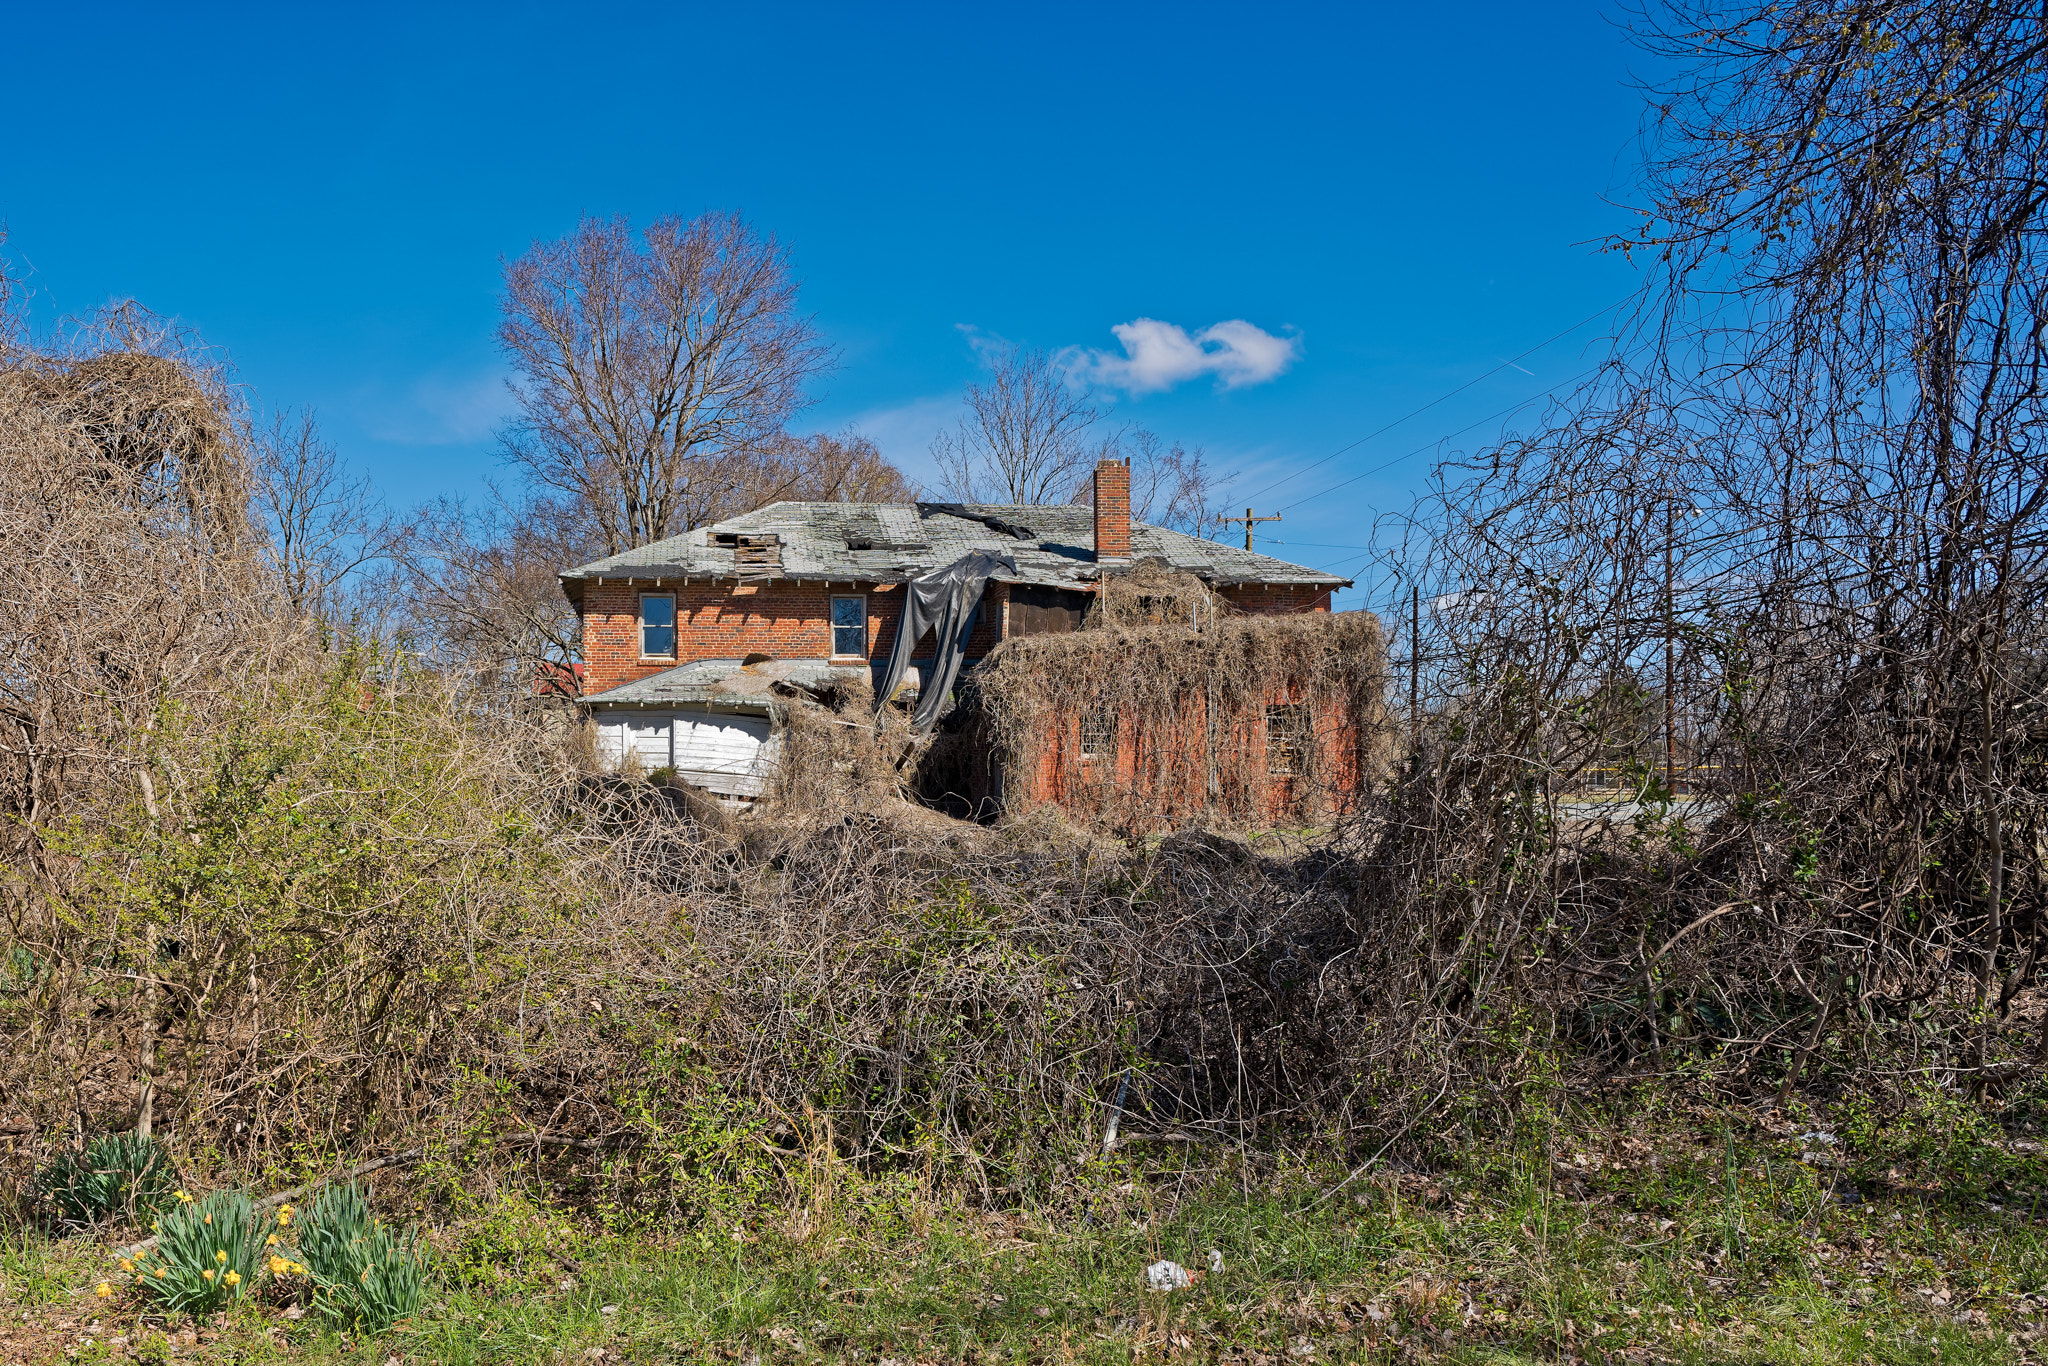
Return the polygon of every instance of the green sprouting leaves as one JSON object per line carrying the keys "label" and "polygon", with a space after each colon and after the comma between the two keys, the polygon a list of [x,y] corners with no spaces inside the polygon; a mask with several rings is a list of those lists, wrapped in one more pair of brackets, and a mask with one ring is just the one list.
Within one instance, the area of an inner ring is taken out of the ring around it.
{"label": "green sprouting leaves", "polygon": [[248,1197],[240,1192],[216,1192],[196,1201],[184,1197],[158,1221],[159,1245],[154,1251],[136,1259],[136,1276],[143,1289],[165,1309],[200,1317],[217,1312],[250,1292],[261,1268],[263,1244],[272,1220],[258,1212]]}
{"label": "green sprouting leaves", "polygon": [[349,1331],[379,1333],[400,1319],[416,1314],[426,1297],[426,1257],[416,1229],[396,1229],[373,1216],[362,1190],[353,1183],[328,1187],[301,1212],[297,1229],[297,1251],[314,1285],[314,1307],[332,1326]]}
{"label": "green sprouting leaves", "polygon": [[156,1139],[123,1132],[96,1136],[80,1151],[62,1153],[37,1173],[37,1186],[64,1226],[74,1229],[92,1228],[116,1216],[144,1220],[171,1205],[177,1177],[168,1149]]}

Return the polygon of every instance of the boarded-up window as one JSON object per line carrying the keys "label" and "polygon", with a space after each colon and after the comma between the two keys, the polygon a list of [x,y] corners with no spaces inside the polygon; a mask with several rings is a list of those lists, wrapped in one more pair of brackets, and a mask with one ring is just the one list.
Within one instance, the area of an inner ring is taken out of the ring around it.
{"label": "boarded-up window", "polygon": [[1089,593],[1031,585],[1013,585],[1010,590],[1008,634],[1013,637],[1049,633],[1065,633],[1080,629],[1092,597]]}
{"label": "boarded-up window", "polygon": [[1267,764],[1269,774],[1277,776],[1299,775],[1305,771],[1312,734],[1309,708],[1302,704],[1269,705],[1265,711]]}
{"label": "boarded-up window", "polygon": [[631,716],[626,722],[626,745],[643,770],[650,772],[670,767],[672,763],[672,719],[664,714]]}

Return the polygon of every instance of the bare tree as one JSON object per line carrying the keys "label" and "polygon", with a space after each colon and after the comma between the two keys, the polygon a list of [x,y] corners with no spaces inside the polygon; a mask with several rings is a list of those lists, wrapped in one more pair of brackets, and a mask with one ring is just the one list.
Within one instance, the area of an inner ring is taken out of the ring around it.
{"label": "bare tree", "polygon": [[916,498],[918,489],[886,458],[869,438],[850,431],[837,435],[818,433],[806,438],[789,437],[764,445],[735,492],[733,513],[780,501],[906,502]]}
{"label": "bare tree", "polygon": [[970,384],[964,393],[968,414],[952,433],[940,432],[931,448],[948,495],[965,501],[1027,505],[1067,502],[1106,446],[1094,431],[1107,414],[1095,404],[1092,388],[1077,384],[1051,353],[1007,344],[986,349],[990,373],[985,383]]}
{"label": "bare tree", "polygon": [[625,218],[587,219],[565,240],[537,244],[506,268],[500,341],[519,376],[512,386],[522,417],[506,438],[508,454],[536,486],[581,508],[607,554],[681,533],[728,505],[757,448],[776,437],[788,417],[804,405],[804,383],[830,364],[811,321],[797,312],[797,289],[784,248],[733,213],[688,220],[664,215],[637,236]]}
{"label": "bare tree", "polygon": [[417,510],[397,558],[414,636],[433,650],[446,668],[501,699],[529,694],[536,679],[555,678],[580,655],[579,622],[556,577],[563,568],[600,557],[605,553],[578,504],[568,500],[514,499],[496,490],[481,508],[444,497]]}
{"label": "bare tree", "polygon": [[350,585],[366,567],[387,557],[397,544],[399,529],[366,477],[347,471],[332,447],[321,438],[312,410],[279,412],[257,440],[252,499],[254,515],[268,533],[270,559],[288,601],[301,614],[332,615],[345,609]]}
{"label": "bare tree", "polygon": [[[2048,483],[2039,447],[2048,414],[2048,39],[2038,6],[2010,0],[1679,1],[1646,17],[1647,40],[1679,75],[1656,92],[1642,234],[1617,246],[1652,258],[1645,301],[1601,378],[1528,432],[1445,474],[1428,557],[1401,583],[1415,745],[1358,904],[1439,956],[1415,981],[1413,1029],[1448,1040],[1493,1002],[1572,1001],[1573,1028],[1621,1057],[1689,1049],[1773,1074],[1784,1094],[1833,1056],[1974,1089],[2015,1078],[2048,1056],[2048,1035],[1999,1019],[2039,973],[2048,922]],[[1613,833],[1582,789],[1617,786],[1633,801],[1632,841]],[[1374,967],[1387,980],[1403,971],[1395,952]]]}

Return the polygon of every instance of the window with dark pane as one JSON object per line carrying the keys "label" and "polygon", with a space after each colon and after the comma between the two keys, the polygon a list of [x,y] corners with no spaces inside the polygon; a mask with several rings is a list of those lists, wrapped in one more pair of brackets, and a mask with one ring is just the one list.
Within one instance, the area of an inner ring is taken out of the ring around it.
{"label": "window with dark pane", "polygon": [[671,658],[675,655],[675,601],[673,595],[661,594],[650,594],[641,596],[641,654],[646,657]]}
{"label": "window with dark pane", "polygon": [[1079,718],[1079,735],[1081,752],[1084,758],[1113,758],[1116,754],[1118,734],[1117,717],[1113,710],[1098,708],[1084,711]]}
{"label": "window with dark pane", "polygon": [[861,596],[835,596],[832,600],[832,653],[836,656],[865,656],[867,617],[865,598]]}
{"label": "window with dark pane", "polygon": [[1277,776],[1299,775],[1305,770],[1312,733],[1308,706],[1301,704],[1269,705],[1265,710],[1266,728],[1266,749],[1269,774]]}

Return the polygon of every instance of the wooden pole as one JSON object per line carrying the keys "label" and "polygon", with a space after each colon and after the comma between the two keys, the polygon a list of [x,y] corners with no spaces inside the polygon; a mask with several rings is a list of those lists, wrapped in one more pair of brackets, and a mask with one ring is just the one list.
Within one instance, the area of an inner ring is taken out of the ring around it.
{"label": "wooden pole", "polygon": [[1410,662],[1410,681],[1409,698],[1411,725],[1411,755],[1419,754],[1420,732],[1419,687],[1420,636],[1419,627],[1419,585],[1411,585]]}
{"label": "wooden pole", "polygon": [[1254,509],[1247,507],[1243,518],[1223,518],[1219,519],[1224,525],[1242,522],[1245,528],[1245,549],[1249,552],[1254,552],[1254,528],[1257,523],[1270,521],[1277,522],[1283,520],[1280,514],[1261,517],[1254,516]]}
{"label": "wooden pole", "polygon": [[1664,549],[1664,622],[1665,762],[1667,792],[1675,797],[1675,678],[1674,569],[1675,501],[1667,496],[1666,541]]}

